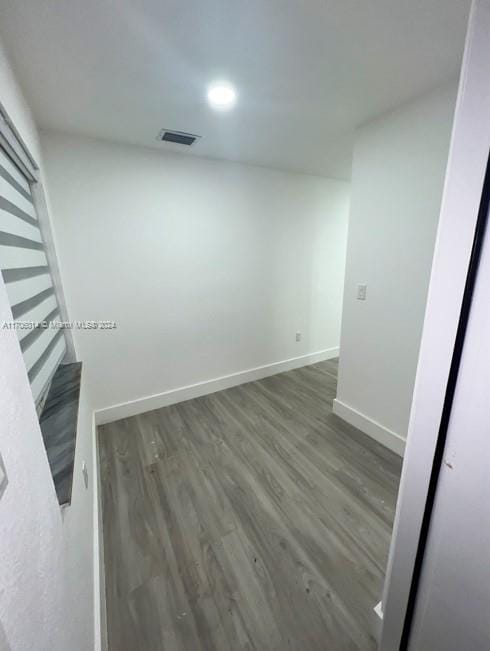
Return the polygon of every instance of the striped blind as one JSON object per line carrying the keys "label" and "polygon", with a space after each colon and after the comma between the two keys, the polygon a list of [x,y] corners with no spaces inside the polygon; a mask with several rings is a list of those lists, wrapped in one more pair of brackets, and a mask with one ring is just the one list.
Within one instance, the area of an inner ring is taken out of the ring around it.
{"label": "striped blind", "polygon": [[[0,146],[0,265],[15,322],[59,322],[60,314],[32,196],[29,181]],[[67,351],[62,329],[37,327],[33,329],[17,329],[32,391],[36,405],[41,401],[56,369]]]}

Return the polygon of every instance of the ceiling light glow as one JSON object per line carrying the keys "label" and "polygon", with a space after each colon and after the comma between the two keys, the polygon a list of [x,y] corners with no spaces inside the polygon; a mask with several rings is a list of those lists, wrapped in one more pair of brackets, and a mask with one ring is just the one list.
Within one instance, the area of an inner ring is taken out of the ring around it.
{"label": "ceiling light glow", "polygon": [[236,101],[236,92],[232,85],[226,82],[215,82],[208,89],[207,96],[209,104],[214,108],[218,110],[226,110],[232,108]]}

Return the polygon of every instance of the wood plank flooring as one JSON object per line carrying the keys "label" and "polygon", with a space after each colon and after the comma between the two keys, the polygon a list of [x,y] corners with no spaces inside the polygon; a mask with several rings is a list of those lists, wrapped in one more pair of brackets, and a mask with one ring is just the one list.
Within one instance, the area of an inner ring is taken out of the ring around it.
{"label": "wood plank flooring", "polygon": [[369,651],[376,648],[378,622],[372,608],[380,600],[402,460],[332,414],[332,401],[336,392],[337,362],[331,360],[99,427],[109,651],[287,651]]}

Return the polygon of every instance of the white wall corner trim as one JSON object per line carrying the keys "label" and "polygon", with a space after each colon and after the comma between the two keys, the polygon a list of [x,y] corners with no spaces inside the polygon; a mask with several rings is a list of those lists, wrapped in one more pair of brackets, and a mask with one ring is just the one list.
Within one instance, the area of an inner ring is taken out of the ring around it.
{"label": "white wall corner trim", "polygon": [[95,412],[96,424],[102,424],[107,423],[146,412],[219,391],[253,381],[336,357],[340,354],[338,346],[324,350],[253,368],[178,388],[100,409]]}
{"label": "white wall corner trim", "polygon": [[93,480],[93,557],[94,561],[93,565],[94,575],[94,651],[103,651],[102,646],[101,611],[103,595],[101,589],[102,585],[101,576],[103,569],[100,562],[100,551],[102,543],[101,537],[99,499],[100,501],[99,486],[99,458],[97,446],[97,428],[95,418],[95,412],[92,413],[92,424]]}
{"label": "white wall corner trim", "polygon": [[406,440],[400,435],[387,428],[376,421],[361,413],[352,407],[335,398],[333,402],[333,413],[366,434],[403,458]]}

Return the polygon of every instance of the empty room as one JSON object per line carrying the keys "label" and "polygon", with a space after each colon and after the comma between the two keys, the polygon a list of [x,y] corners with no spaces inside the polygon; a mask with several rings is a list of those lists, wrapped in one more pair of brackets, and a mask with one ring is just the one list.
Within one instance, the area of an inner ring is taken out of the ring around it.
{"label": "empty room", "polygon": [[476,569],[488,560],[485,455],[485,400],[490,354],[485,345],[487,237],[490,127],[490,2],[484,0],[266,2],[90,0],[0,0],[0,651],[305,651],[488,650],[490,641],[483,604],[490,595],[490,579]]}

